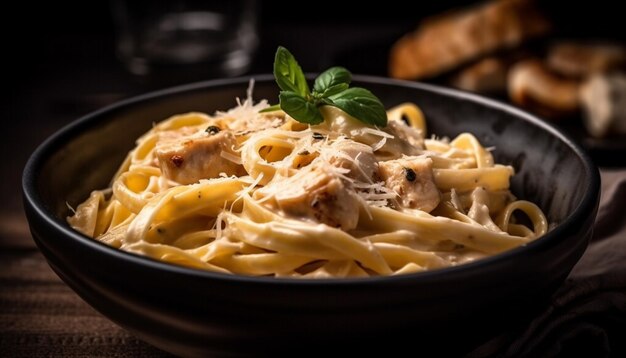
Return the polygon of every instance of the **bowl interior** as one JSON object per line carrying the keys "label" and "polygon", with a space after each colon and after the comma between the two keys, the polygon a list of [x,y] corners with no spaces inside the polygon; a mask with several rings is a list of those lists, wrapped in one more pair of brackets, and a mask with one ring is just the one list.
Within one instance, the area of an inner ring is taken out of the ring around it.
{"label": "bowl interior", "polygon": [[[543,209],[552,225],[560,223],[579,205],[589,184],[590,170],[578,148],[555,130],[521,111],[475,96],[418,84],[377,79],[357,76],[354,84],[369,88],[389,107],[408,101],[416,103],[425,113],[429,135],[453,137],[463,132],[471,132],[487,147],[494,147],[494,155],[497,162],[514,166],[516,173],[512,180],[512,191],[518,197],[533,201]],[[212,114],[217,110],[225,110],[235,105],[235,98],[245,98],[248,83],[245,79],[206,84],[196,84],[151,94],[126,101],[95,113],[74,124],[53,141],[51,155],[45,162],[36,183],[42,201],[58,220],[64,223],[69,211],[66,202],[74,207],[85,199],[91,190],[108,186],[110,179],[137,138],[155,123],[175,114],[196,111]],[[253,93],[256,99],[266,98],[271,102],[277,102],[277,88],[272,79],[266,76],[258,76]]]}

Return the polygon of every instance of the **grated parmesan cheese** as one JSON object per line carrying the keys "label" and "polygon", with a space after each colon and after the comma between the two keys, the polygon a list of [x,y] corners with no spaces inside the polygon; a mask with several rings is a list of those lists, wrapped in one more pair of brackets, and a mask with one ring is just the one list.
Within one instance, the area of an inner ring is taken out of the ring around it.
{"label": "grated parmesan cheese", "polygon": [[220,156],[225,159],[230,161],[238,165],[241,165],[242,163],[241,157],[235,155],[226,151],[222,150],[220,153]]}

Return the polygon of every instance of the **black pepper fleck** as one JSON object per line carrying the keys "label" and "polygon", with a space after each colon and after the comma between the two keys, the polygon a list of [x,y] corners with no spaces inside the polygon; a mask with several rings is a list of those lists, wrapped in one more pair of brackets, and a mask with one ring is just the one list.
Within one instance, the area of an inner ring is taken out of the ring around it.
{"label": "black pepper fleck", "polygon": [[298,155],[303,156],[309,155],[311,153],[307,150],[302,150],[301,152],[297,153]]}
{"label": "black pepper fleck", "polygon": [[173,164],[177,167],[179,167],[183,164],[184,160],[184,159],[182,156],[178,155],[173,155],[170,159]]}
{"label": "black pepper fleck", "polygon": [[409,119],[407,115],[403,114],[401,117],[401,119],[407,126],[411,126]]}
{"label": "black pepper fleck", "polygon": [[416,174],[414,170],[410,168],[404,167],[405,175],[406,179],[410,182],[412,182],[416,180]]}
{"label": "black pepper fleck", "polygon": [[312,135],[313,138],[317,140],[321,140],[325,138],[323,134],[316,132],[315,131]]}
{"label": "black pepper fleck", "polygon": [[213,135],[219,133],[221,129],[219,127],[212,125],[208,127],[207,127],[205,131],[207,133],[210,135]]}

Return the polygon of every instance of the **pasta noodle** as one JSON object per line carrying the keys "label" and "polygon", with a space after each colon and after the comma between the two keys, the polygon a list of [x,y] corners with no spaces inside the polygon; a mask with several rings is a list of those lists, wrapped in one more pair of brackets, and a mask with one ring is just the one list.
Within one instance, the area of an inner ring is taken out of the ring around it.
{"label": "pasta noodle", "polygon": [[513,167],[494,163],[493,156],[472,134],[464,133],[453,139],[427,139],[424,115],[416,105],[407,103],[388,110],[389,125],[383,128],[365,125],[336,108],[321,107],[325,121],[318,125],[305,125],[294,120],[282,111],[259,113],[269,105],[263,100],[255,105],[249,97],[233,109],[210,116],[200,113],[190,113],[174,116],[156,125],[140,138],[115,175],[109,189],[93,191],[67,220],[74,229],[116,248],[174,264],[225,273],[260,276],[317,278],[356,277],[402,274],[458,265],[523,245],[545,234],[548,228],[545,216],[535,204],[515,198],[508,189]]}

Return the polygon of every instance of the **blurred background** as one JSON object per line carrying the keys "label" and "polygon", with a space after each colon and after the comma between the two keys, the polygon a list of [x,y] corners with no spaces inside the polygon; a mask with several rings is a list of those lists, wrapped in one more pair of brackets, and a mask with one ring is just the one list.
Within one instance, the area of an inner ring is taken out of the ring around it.
{"label": "blurred background", "polygon": [[[337,6],[338,1],[192,1],[93,0],[81,1],[12,2],[0,25],[3,35],[2,53],[4,94],[0,105],[2,148],[0,198],[0,259],[9,269],[0,270],[0,283],[27,296],[37,282],[54,282],[66,298],[56,301],[47,296],[33,299],[32,310],[19,313],[0,299],[0,332],[10,322],[22,322],[11,332],[32,331],[64,337],[65,331],[45,330],[40,315],[26,316],[35,311],[46,313],[48,302],[61,302],[59,307],[82,307],[78,314],[89,316],[84,325],[68,327],[68,334],[92,330],[133,343],[133,339],[84,305],[54,276],[34,248],[21,207],[21,172],[32,151],[54,131],[90,112],[124,98],[175,85],[223,77],[270,73],[277,45],[284,45],[295,55],[306,72],[318,72],[332,65],[346,66],[351,72],[430,82],[476,92],[531,110],[562,129],[589,151],[596,163],[603,168],[626,168],[626,80],[624,75],[626,34],[620,2],[601,0],[579,2],[508,0],[477,1],[461,0],[419,1],[406,8],[407,1],[395,0],[359,2]],[[26,281],[20,281],[23,270],[40,272]],[[151,348],[138,345],[135,353],[152,352]],[[210,15],[214,8],[221,16]]]}

